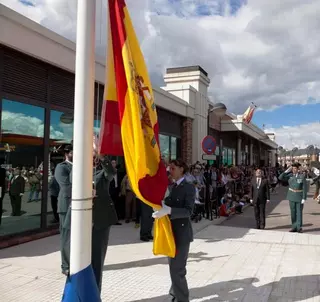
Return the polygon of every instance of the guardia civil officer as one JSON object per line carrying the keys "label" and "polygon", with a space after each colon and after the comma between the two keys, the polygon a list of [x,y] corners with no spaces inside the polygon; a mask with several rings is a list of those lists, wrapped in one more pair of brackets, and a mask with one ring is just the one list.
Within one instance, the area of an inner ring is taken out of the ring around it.
{"label": "guardia civil officer", "polygon": [[109,191],[110,182],[113,180],[116,170],[107,157],[101,156],[96,156],[96,166],[94,170],[93,178],[94,186],[93,213],[92,245],[92,266],[98,287],[101,293],[102,276],[104,263],[108,246],[110,227],[118,222],[115,206],[110,196]]}
{"label": "guardia civil officer", "polygon": [[195,190],[194,186],[185,180],[185,174],[188,169],[186,163],[181,160],[173,160],[170,165],[170,173],[174,182],[174,184],[170,193],[163,203],[163,206],[160,210],[153,213],[153,218],[159,218],[169,214],[176,246],[176,254],[174,258],[169,258],[169,263],[170,275],[172,284],[169,292],[172,297],[172,301],[179,302],[189,302],[189,291],[186,278],[186,266],[189,252],[190,244],[193,240],[193,231],[190,217],[192,215],[195,199]]}
{"label": "guardia civil officer", "polygon": [[281,181],[288,181],[289,186],[287,195],[287,199],[289,200],[291,216],[292,226],[291,232],[297,232],[302,233],[302,216],[303,206],[307,197],[307,185],[305,176],[299,172],[300,163],[295,163],[287,169],[284,173],[280,174],[279,179]]}
{"label": "guardia civil officer", "polygon": [[61,265],[62,273],[69,276],[70,254],[70,240],[71,218],[71,205],[72,183],[72,168],[73,150],[71,145],[64,148],[64,161],[58,164],[56,167],[54,176],[59,185],[60,190],[58,197],[58,206],[57,213],[59,214],[60,232],[60,243],[61,261]]}

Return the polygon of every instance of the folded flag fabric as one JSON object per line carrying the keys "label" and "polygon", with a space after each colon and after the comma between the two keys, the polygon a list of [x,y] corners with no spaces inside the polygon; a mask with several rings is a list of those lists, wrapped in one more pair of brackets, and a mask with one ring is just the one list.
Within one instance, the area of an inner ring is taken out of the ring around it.
{"label": "folded flag fabric", "polygon": [[[139,199],[153,208],[160,208],[167,188],[168,182],[165,166],[161,159],[159,143],[159,128],[152,87],[142,53],[124,0],[108,0],[109,11],[108,34],[107,69],[106,80],[100,137],[100,153],[117,156],[124,155],[127,174],[134,192]],[[175,245],[170,220],[167,216],[156,220],[155,226],[154,247],[153,252],[171,257],[175,257]]]}

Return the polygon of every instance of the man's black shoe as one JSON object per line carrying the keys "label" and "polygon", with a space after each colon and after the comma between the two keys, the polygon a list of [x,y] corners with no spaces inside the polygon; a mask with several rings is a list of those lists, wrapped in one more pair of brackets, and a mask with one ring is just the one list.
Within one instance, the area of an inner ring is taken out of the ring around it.
{"label": "man's black shoe", "polygon": [[69,270],[65,269],[66,270],[62,270],[62,274],[66,276],[69,276]]}
{"label": "man's black shoe", "polygon": [[296,229],[292,229],[288,232],[297,232],[297,230]]}
{"label": "man's black shoe", "polygon": [[122,225],[122,223],[118,222],[117,222],[113,225]]}
{"label": "man's black shoe", "polygon": [[298,233],[303,233],[303,232],[302,228],[298,230]]}
{"label": "man's black shoe", "polygon": [[153,240],[155,238],[151,235],[149,236],[148,237],[149,240]]}
{"label": "man's black shoe", "polygon": [[149,242],[149,238],[147,237],[140,237],[140,240],[145,242]]}

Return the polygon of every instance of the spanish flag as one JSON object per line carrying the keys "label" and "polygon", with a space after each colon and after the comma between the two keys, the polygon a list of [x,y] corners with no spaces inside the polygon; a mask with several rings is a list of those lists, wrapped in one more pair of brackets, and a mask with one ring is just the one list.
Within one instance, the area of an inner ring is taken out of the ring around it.
{"label": "spanish flag", "polygon": [[252,102],[245,112],[242,117],[243,122],[247,123],[245,124],[250,124],[251,121],[253,117],[254,112],[257,106],[253,103]]}
{"label": "spanish flag", "polygon": [[[159,209],[166,192],[168,183],[165,166],[161,159],[159,143],[159,128],[152,87],[142,53],[124,0],[109,0],[108,43],[106,81],[104,97],[104,102],[101,121],[100,146],[100,154],[116,155],[124,155],[127,174],[133,190],[137,197],[151,207]],[[175,246],[170,219],[166,216],[155,221],[154,230],[154,245],[153,252],[157,255],[175,256]]]}

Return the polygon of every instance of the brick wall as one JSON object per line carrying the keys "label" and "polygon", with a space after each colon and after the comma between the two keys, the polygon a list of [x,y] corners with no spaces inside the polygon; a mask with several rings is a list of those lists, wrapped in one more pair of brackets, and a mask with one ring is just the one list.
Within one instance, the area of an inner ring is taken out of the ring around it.
{"label": "brick wall", "polygon": [[184,118],[182,124],[182,130],[181,149],[182,159],[188,164],[192,164],[192,126],[193,120],[190,118]]}

